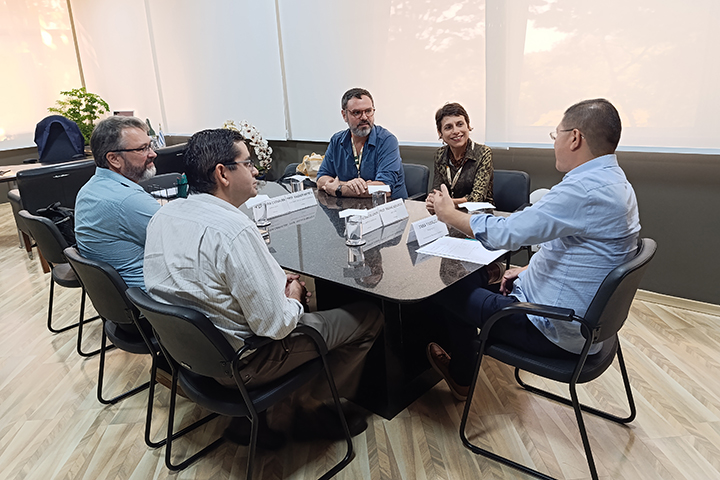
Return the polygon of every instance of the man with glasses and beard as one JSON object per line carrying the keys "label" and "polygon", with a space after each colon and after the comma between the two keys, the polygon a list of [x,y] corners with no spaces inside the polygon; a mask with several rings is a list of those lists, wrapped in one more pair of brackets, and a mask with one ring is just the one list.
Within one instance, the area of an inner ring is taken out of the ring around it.
{"label": "man with glasses and beard", "polygon": [[400,156],[397,138],[387,130],[374,123],[375,108],[372,96],[366,89],[354,88],[349,90],[343,95],[341,103],[341,115],[350,128],[333,135],[317,175],[317,187],[336,197],[368,197],[368,185],[388,185],[391,191],[390,195],[394,199],[407,197],[402,160]]}
{"label": "man with glasses and beard", "polygon": [[159,203],[137,183],[155,176],[154,158],[156,154],[151,147],[146,124],[136,117],[112,116],[98,123],[91,137],[91,146],[97,167],[94,175],[81,189],[76,197],[75,218],[75,231],[78,249],[85,258],[106,262],[116,269],[129,287],[135,286],[144,288],[143,273],[143,260],[147,224],[160,207]]}

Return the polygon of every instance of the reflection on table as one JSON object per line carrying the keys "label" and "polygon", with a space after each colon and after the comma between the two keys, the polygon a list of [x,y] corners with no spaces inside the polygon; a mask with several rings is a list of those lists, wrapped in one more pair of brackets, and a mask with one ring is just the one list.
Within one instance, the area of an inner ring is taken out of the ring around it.
{"label": "reflection on table", "polygon": [[[270,219],[267,242],[271,253],[282,267],[315,278],[318,309],[327,309],[363,299],[379,304],[385,315],[385,330],[369,353],[356,402],[386,418],[391,418],[434,385],[440,379],[425,359],[425,345],[442,334],[429,298],[454,282],[478,270],[481,266],[437,257],[419,256],[417,242],[407,243],[411,222],[430,216],[423,202],[409,201],[404,202],[410,217],[363,235],[367,243],[361,247],[349,247],[345,244],[344,220],[339,217],[339,211],[348,208],[372,209],[371,199],[338,198],[316,191],[318,205]],[[288,193],[282,186],[271,182],[260,186],[260,193],[273,197]],[[252,218],[251,212],[243,206],[243,210]]]}

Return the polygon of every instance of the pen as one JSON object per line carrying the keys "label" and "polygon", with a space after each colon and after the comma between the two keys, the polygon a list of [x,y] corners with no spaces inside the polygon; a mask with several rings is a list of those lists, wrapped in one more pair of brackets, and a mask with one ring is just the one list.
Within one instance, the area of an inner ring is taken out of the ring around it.
{"label": "pen", "polygon": [[0,170],[0,176],[1,176],[7,173],[11,172],[11,170]]}

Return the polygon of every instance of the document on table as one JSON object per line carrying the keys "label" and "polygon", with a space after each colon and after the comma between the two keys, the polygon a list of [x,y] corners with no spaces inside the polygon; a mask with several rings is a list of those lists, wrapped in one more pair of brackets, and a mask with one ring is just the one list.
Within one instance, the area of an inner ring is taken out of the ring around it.
{"label": "document on table", "polygon": [[446,236],[438,239],[428,245],[418,249],[417,252],[423,254],[437,256],[469,262],[482,265],[486,265],[494,261],[508,251],[506,250],[487,250],[478,240],[450,237]]}

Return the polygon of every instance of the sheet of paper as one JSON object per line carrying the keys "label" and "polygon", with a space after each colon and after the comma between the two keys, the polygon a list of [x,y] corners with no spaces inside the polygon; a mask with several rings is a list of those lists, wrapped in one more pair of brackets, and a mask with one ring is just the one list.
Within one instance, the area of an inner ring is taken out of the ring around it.
{"label": "sheet of paper", "polygon": [[386,192],[390,193],[391,191],[390,186],[388,185],[368,185],[368,193],[371,194],[377,192]]}
{"label": "sheet of paper", "polygon": [[435,215],[413,222],[411,231],[408,237],[408,243],[417,240],[418,244],[422,246],[430,242],[448,234],[449,232],[446,225],[438,220],[436,215]]}
{"label": "sheet of paper", "polygon": [[359,215],[362,216],[367,216],[369,213],[369,211],[365,209],[346,209],[339,212],[339,218],[345,218],[349,216]]}
{"label": "sheet of paper", "polygon": [[468,210],[468,212],[472,212],[477,211],[490,209],[494,210],[495,206],[488,202],[465,202],[458,205],[460,208],[464,208]]}
{"label": "sheet of paper", "polygon": [[471,239],[465,239],[445,236],[440,238],[429,244],[416,250],[419,253],[443,257],[482,265],[486,265],[494,261],[508,251],[506,250],[497,250],[491,251],[486,249],[479,241]]}
{"label": "sheet of paper", "polygon": [[398,199],[375,208],[379,211],[384,226],[408,217],[409,215],[402,199]]}
{"label": "sheet of paper", "polygon": [[169,198],[176,197],[178,192],[177,187],[171,187],[166,189],[160,189],[152,191],[151,195],[156,198]]}

